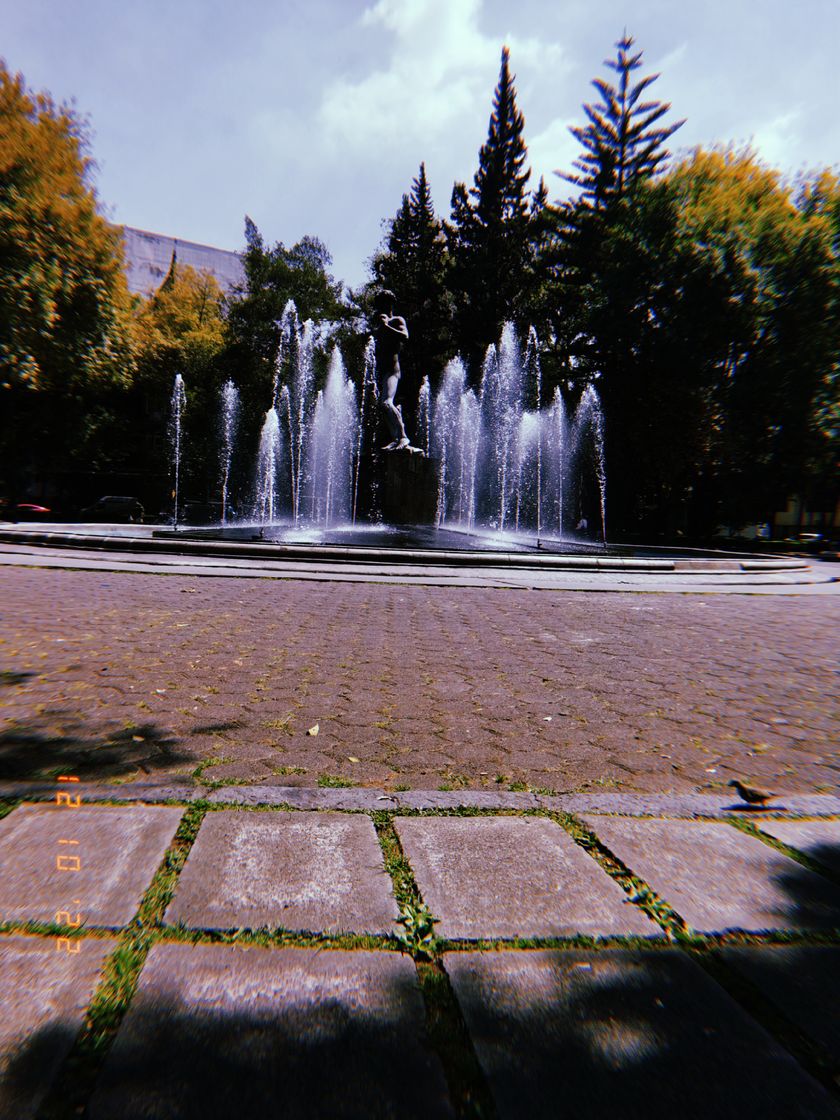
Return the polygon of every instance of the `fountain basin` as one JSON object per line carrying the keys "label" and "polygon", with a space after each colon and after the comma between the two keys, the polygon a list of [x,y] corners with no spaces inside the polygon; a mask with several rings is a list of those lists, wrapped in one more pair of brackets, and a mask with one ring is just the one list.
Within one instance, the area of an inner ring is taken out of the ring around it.
{"label": "fountain basin", "polygon": [[[0,529],[0,540],[9,544],[145,554],[216,557],[230,560],[291,561],[341,565],[346,564],[498,569],[511,568],[539,570],[692,574],[737,573],[745,578],[766,573],[810,573],[810,562],[798,557],[762,557],[713,551],[637,548],[618,545],[601,546],[585,542],[546,542],[521,534],[460,533],[421,526],[374,526],[316,531],[308,540],[300,540],[302,531],[274,525],[278,540],[260,539],[258,526],[168,529],[137,525],[66,525],[29,523],[25,526],[6,526]],[[551,544],[563,545],[566,551],[552,550]],[[284,530],[296,539],[283,539]]]}

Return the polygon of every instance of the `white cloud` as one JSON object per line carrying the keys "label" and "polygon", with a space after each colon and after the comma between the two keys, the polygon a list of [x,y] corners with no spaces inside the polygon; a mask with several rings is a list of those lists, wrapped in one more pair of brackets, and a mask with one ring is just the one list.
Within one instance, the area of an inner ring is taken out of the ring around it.
{"label": "white cloud", "polygon": [[[659,59],[658,58],[653,66],[653,72],[657,72],[661,74],[670,74],[681,66],[682,63],[687,60],[688,50],[688,43],[684,41],[676,47],[672,49]],[[648,71],[647,66],[642,73],[647,75]]]}
{"label": "white cloud", "polygon": [[773,167],[781,167],[790,166],[796,159],[800,145],[797,125],[802,116],[800,108],[796,108],[779,115],[759,127],[752,139],[752,144],[763,159]]}
{"label": "white cloud", "polygon": [[[394,37],[385,65],[356,82],[341,78],[327,87],[319,110],[326,137],[365,151],[386,144],[416,147],[418,139],[430,144],[446,137],[453,129],[460,131],[477,109],[486,114],[489,98],[488,80],[494,79],[502,43],[484,34],[478,25],[483,0],[380,0],[360,17],[364,28],[383,28]],[[561,53],[559,47],[530,38],[510,38],[507,43],[515,54],[514,63],[534,67],[558,64]]]}
{"label": "white cloud", "polygon": [[568,185],[564,184],[554,175],[555,171],[571,171],[573,162],[581,152],[580,145],[569,132],[569,126],[581,122],[556,118],[542,131],[530,140],[528,147],[532,173],[532,183],[536,186],[541,175],[545,177],[551,199],[560,193],[568,193],[569,189]]}

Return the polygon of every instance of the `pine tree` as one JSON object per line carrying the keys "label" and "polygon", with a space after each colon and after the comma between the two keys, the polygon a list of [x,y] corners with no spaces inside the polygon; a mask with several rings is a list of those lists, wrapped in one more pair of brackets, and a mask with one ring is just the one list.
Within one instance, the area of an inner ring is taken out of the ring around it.
{"label": "pine tree", "polygon": [[[674,403],[662,388],[653,389],[651,353],[659,320],[656,312],[667,284],[661,270],[669,255],[660,246],[674,243],[675,214],[665,194],[655,194],[656,177],[669,155],[664,143],[684,122],[662,123],[671,105],[641,98],[659,75],[635,78],[642,63],[642,52],[633,50],[634,40],[625,33],[616,45],[616,57],[604,63],[618,77],[615,85],[600,77],[592,81],[602,100],[582,106],[589,123],[569,129],[585,150],[574,164],[575,172],[558,175],[581,189],[579,196],[554,210],[555,234],[549,255],[553,278],[545,313],[554,316],[554,336],[561,340],[570,375],[581,384],[601,375],[598,385],[606,415],[607,458],[610,465],[608,502],[613,510],[612,527],[633,525],[650,493],[641,477],[643,456],[650,444],[649,432]],[[658,496],[648,504],[661,506]]]}
{"label": "pine tree", "polygon": [[569,128],[586,151],[573,163],[578,172],[567,174],[559,173],[560,177],[580,187],[582,199],[597,209],[632,190],[636,183],[655,174],[670,154],[663,145],[682,125],[684,120],[662,127],[656,125],[670,108],[670,103],[638,100],[659,75],[653,73],[633,83],[632,75],[641,65],[643,52],[631,53],[634,40],[625,33],[616,45],[618,56],[603,63],[618,75],[618,87],[601,78],[592,81],[602,99],[599,103],[582,105],[590,124]]}
{"label": "pine tree", "polygon": [[502,325],[507,319],[517,319],[522,305],[531,254],[532,213],[529,208],[527,150],[523,137],[524,119],[516,104],[516,93],[509,65],[508,47],[502,49],[499,81],[495,90],[487,140],[479,152],[479,166],[469,192],[463,183],[455,183],[451,204],[451,217],[447,232],[453,264],[453,289],[456,301],[459,348],[475,363],[488,345],[498,340]]}

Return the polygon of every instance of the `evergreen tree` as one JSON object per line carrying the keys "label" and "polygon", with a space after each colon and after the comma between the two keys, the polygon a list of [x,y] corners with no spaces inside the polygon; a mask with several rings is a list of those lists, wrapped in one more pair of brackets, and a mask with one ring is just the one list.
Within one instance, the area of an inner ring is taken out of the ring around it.
{"label": "evergreen tree", "polygon": [[[610,464],[608,504],[613,511],[612,524],[633,530],[646,507],[658,525],[662,524],[662,508],[669,500],[669,485],[661,479],[659,468],[668,458],[671,479],[682,478],[675,461],[690,441],[679,437],[673,455],[648,455],[651,431],[660,429],[660,420],[690,411],[695,387],[683,386],[677,399],[671,383],[655,383],[650,347],[654,345],[663,304],[671,303],[670,286],[688,265],[677,240],[675,211],[667,193],[649,191],[669,155],[664,143],[684,122],[662,123],[670,104],[642,99],[658,74],[635,79],[642,62],[642,52],[633,50],[634,40],[625,33],[616,45],[616,57],[604,63],[617,77],[616,84],[598,77],[593,82],[601,101],[582,106],[589,123],[570,130],[584,148],[571,173],[557,175],[581,189],[578,197],[551,211],[554,226],[544,264],[553,282],[546,286],[545,315],[552,323],[551,337],[561,342],[558,366],[564,363],[579,386],[601,375],[599,388],[606,414],[607,457]],[[670,432],[682,430],[676,421],[662,426],[670,448]]]}
{"label": "evergreen tree", "polygon": [[631,53],[634,40],[625,33],[616,45],[618,56],[603,63],[617,75],[618,87],[601,78],[595,78],[592,83],[603,99],[597,104],[585,103],[583,109],[590,122],[585,126],[574,126],[569,129],[585,150],[573,165],[578,171],[560,176],[580,187],[582,200],[596,208],[603,207],[632,190],[636,183],[650,177],[660,170],[670,154],[663,145],[682,125],[684,120],[665,126],[658,124],[670,108],[670,104],[653,101],[640,102],[641,96],[660,75],[654,74],[633,82],[633,72],[641,66],[642,52]]}
{"label": "evergreen tree", "polygon": [[[518,320],[525,301],[531,258],[532,211],[529,207],[527,151],[523,137],[524,119],[516,104],[516,93],[509,65],[509,50],[502,49],[500,77],[495,90],[487,140],[479,152],[479,166],[469,192],[463,183],[456,183],[452,194],[451,217],[447,232],[452,263],[452,285],[456,306],[458,347],[476,364],[489,344],[497,341],[504,321]],[[544,202],[544,189],[536,206],[540,209]]]}

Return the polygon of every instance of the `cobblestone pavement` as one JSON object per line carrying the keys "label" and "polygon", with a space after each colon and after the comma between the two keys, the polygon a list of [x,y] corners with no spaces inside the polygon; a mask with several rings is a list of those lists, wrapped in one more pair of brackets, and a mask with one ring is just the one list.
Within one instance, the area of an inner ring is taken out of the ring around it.
{"label": "cobblestone pavement", "polygon": [[784,791],[835,791],[839,781],[836,641],[839,597],[610,594],[249,580],[5,568],[2,572],[0,779],[50,777],[63,772],[118,782],[153,775],[198,775],[206,782],[262,782],[282,785],[349,784],[398,788],[462,788],[664,792],[717,791],[735,774]]}
{"label": "cobblestone pavement", "polygon": [[109,1120],[172,1116],[190,1120],[227,1120],[236,1115],[300,1118],[550,1120],[567,1113],[583,1120],[653,1120],[760,1117],[766,1120],[820,1120],[840,1117],[840,860],[840,815],[805,822],[744,814],[727,821],[673,820],[665,797],[656,816],[520,812],[302,811],[194,802],[88,804],[82,784],[55,783],[52,804],[0,803],[0,1002],[0,1117],[4,1120]]}

